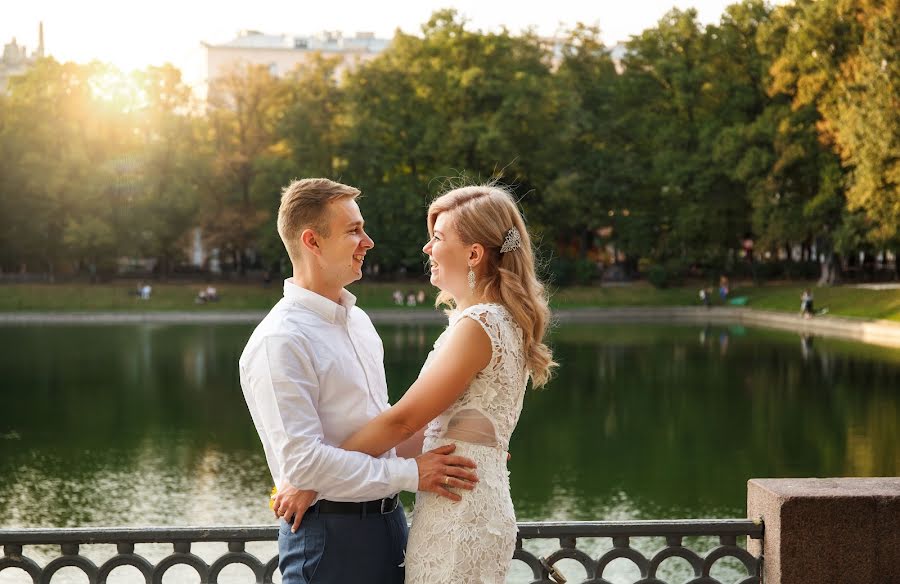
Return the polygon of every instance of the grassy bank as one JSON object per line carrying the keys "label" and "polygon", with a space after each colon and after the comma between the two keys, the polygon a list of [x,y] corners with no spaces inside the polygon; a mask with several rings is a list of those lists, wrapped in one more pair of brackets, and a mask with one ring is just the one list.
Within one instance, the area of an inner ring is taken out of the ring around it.
{"label": "grassy bank", "polygon": [[[107,284],[10,284],[0,286],[0,312],[35,311],[69,312],[76,311],[155,311],[268,310],[281,296],[281,285],[274,283],[267,287],[249,284],[215,284],[221,300],[212,303],[197,304],[194,299],[205,284],[154,283],[151,299],[142,301],[133,294],[134,282]],[[698,285],[659,290],[643,282],[631,285],[563,288],[554,291],[552,303],[555,308],[646,306],[699,306]],[[827,308],[830,315],[900,321],[900,290],[870,290],[846,287],[813,288],[816,309]],[[735,286],[731,296],[747,296],[747,307],[788,312],[799,312],[800,294],[807,283],[780,283],[761,286]],[[395,308],[392,298],[393,291],[425,291],[428,305],[434,302],[434,289],[424,284],[360,283],[350,287],[363,308]],[[714,304],[722,304],[715,294]]]}
{"label": "grassy bank", "polygon": [[[817,288],[810,283],[772,283],[760,286],[738,285],[731,290],[730,298],[746,297],[748,308],[794,313],[798,313],[800,309],[800,298],[804,288],[809,287],[814,295],[815,310],[826,309],[829,315],[900,321],[900,289],[888,290],[872,290],[841,286]],[[698,294],[700,286],[690,286],[658,290],[646,284],[638,284],[633,286],[598,288],[591,287],[562,289],[557,291],[553,302],[555,306],[568,308],[589,307],[645,306],[693,306],[700,305]],[[712,305],[723,305],[714,291]]]}

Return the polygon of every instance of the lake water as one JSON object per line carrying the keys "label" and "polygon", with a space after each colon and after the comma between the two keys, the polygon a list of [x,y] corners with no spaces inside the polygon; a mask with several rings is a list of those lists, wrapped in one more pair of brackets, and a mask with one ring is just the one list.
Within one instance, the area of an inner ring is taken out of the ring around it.
{"label": "lake water", "polygon": [[[900,476],[900,356],[898,351],[848,342],[732,326],[566,325],[555,330],[551,339],[561,369],[547,389],[530,393],[512,443],[510,467],[514,500],[519,520],[604,520],[745,517],[746,480],[756,477]],[[271,524],[267,501],[271,480],[240,390],[236,363],[252,325],[144,325],[98,326],[0,326],[0,528],[23,527],[208,525]],[[378,326],[385,344],[387,378],[395,400],[415,378],[440,326]],[[14,581],[7,570],[0,582]]]}

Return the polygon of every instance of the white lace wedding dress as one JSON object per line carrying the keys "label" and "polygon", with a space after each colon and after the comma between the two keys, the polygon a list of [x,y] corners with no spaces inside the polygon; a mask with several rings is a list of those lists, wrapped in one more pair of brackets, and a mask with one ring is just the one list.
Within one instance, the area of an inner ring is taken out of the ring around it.
{"label": "white lace wedding dress", "polygon": [[528,375],[524,361],[522,331],[504,307],[498,304],[479,304],[452,315],[448,327],[437,340],[422,369],[427,368],[455,324],[462,318],[471,318],[481,325],[491,339],[492,359],[455,403],[429,425],[426,431],[423,451],[451,443],[456,444],[455,453],[473,459],[477,464],[478,483],[472,491],[459,490],[463,500],[457,503],[425,491],[417,495],[406,553],[406,584],[500,584],[504,582],[515,547],[517,530],[516,519],[509,489],[509,474],[506,467],[509,441],[521,412]]}

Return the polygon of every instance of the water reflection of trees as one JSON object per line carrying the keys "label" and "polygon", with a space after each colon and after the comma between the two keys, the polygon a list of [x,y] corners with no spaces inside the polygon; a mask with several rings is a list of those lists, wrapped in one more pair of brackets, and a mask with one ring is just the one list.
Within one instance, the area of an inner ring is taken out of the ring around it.
{"label": "water reflection of trees", "polygon": [[[819,338],[806,339],[787,333],[724,327],[568,326],[556,329],[551,340],[562,366],[548,390],[528,394],[523,415],[512,443],[511,482],[520,518],[612,518],[626,508],[633,518],[743,515],[747,478],[774,476],[871,476],[900,474],[900,360],[874,347]],[[96,505],[109,492],[128,484],[130,476],[181,476],[159,479],[168,492],[201,492],[223,475],[235,480],[228,484],[250,498],[269,480],[259,444],[241,395],[236,364],[251,326],[141,326],[103,327],[5,327],[0,338],[0,370],[4,371],[4,407],[0,409],[0,519],[28,497],[45,502],[54,489],[71,489],[71,480],[100,486],[95,490],[76,488],[72,505]],[[441,326],[379,326],[384,343],[386,374],[393,401],[413,383]],[[98,521],[93,510],[72,520]],[[143,481],[127,488],[144,489]]]}
{"label": "water reflection of trees", "polygon": [[[675,517],[744,514],[747,478],[770,476],[862,476],[900,473],[898,438],[900,434],[900,396],[890,388],[900,387],[900,364],[885,358],[876,348],[816,338],[814,351],[804,359],[795,335],[734,327],[710,327],[703,329],[642,326],[568,326],[555,331],[552,342],[563,367],[547,390],[529,395],[520,425],[513,439],[512,482],[519,511],[530,517],[554,517],[560,491],[579,501],[569,517],[590,518],[618,507],[618,496],[627,492],[633,506],[647,517]],[[439,328],[429,328],[424,348],[418,340],[419,331],[386,328],[399,354],[385,356],[393,400],[414,380]]]}
{"label": "water reflection of trees", "polygon": [[[563,367],[550,389],[530,396],[513,445],[513,482],[525,504],[539,506],[552,499],[553,486],[560,481],[581,491],[586,513],[592,504],[601,509],[616,492],[627,491],[638,507],[654,516],[706,515],[713,509],[743,514],[746,479],[767,476],[847,476],[892,475],[900,473],[900,395],[900,367],[895,363],[847,350],[844,344],[818,339],[815,353],[804,362],[795,336],[714,327],[698,333],[663,331],[649,327],[584,327],[585,332],[564,332],[554,345]],[[525,465],[538,465],[543,472],[515,472]],[[728,335],[728,351],[722,351],[722,337]]]}
{"label": "water reflection of trees", "polygon": [[74,435],[78,444],[93,445],[137,443],[147,436],[186,435],[197,443],[219,443],[232,447],[255,447],[257,440],[239,388],[237,360],[251,328],[232,326],[197,327],[144,325],[104,327],[5,327],[0,362],[5,373],[4,388],[8,406],[0,412],[0,428],[18,429],[28,443],[48,443],[64,447]]}

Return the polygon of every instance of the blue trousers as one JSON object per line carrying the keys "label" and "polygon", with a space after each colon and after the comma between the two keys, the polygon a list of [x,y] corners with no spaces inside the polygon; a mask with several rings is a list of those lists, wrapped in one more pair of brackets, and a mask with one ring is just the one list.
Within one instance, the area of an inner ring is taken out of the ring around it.
{"label": "blue trousers", "polygon": [[278,539],[279,561],[283,584],[404,584],[405,571],[403,567],[408,528],[402,505],[391,513],[359,515],[320,514],[314,511],[306,513],[296,534],[290,531],[291,524],[281,519]]}

